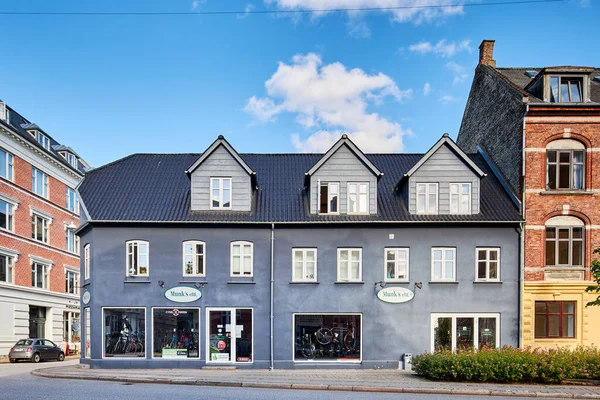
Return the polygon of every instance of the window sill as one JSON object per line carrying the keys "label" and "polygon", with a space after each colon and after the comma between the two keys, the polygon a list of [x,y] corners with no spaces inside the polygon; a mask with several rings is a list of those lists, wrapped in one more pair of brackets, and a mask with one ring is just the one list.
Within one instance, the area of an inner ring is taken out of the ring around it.
{"label": "window sill", "polygon": [[595,194],[591,191],[583,190],[546,190],[544,191],[540,191],[539,195],[570,195],[568,196],[577,195],[591,195]]}
{"label": "window sill", "polygon": [[366,282],[362,281],[336,281],[333,283],[338,284],[363,284]]}
{"label": "window sill", "polygon": [[386,280],[383,282],[387,285],[388,284],[410,284],[410,281],[408,280]]}
{"label": "window sill", "polygon": [[501,284],[504,282],[500,281],[473,281],[474,284]]}
{"label": "window sill", "polygon": [[[208,283],[205,277],[200,277],[193,279],[195,278],[189,277],[183,277],[183,279],[179,281],[179,283],[184,284],[199,283],[203,284],[207,284]],[[185,279],[188,278],[190,279]]]}
{"label": "window sill", "polygon": [[256,284],[256,282],[254,281],[242,280],[238,280],[240,281],[228,281],[227,284]]}
{"label": "window sill", "polygon": [[141,277],[135,277],[129,276],[125,278],[124,283],[151,283],[150,277],[145,277],[147,276]]}
{"label": "window sill", "polygon": [[432,284],[457,284],[460,282],[454,281],[430,281],[427,283]]}
{"label": "window sill", "polygon": [[318,284],[321,282],[315,281],[291,281],[288,283],[293,284]]}

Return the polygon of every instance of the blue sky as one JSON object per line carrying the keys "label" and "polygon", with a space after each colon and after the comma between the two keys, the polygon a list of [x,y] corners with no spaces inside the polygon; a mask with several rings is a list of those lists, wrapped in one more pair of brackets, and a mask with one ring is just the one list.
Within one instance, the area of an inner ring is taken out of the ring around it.
{"label": "blue sky", "polygon": [[[482,39],[496,39],[494,56],[499,66],[600,65],[597,37],[599,9],[593,0],[566,0],[550,3],[351,13],[309,13],[291,16],[255,14],[241,15],[65,16],[0,15],[3,55],[0,65],[0,98],[62,143],[69,145],[95,167],[136,152],[176,153],[202,151],[221,133],[241,152],[273,152],[322,151],[343,133],[347,133],[368,152],[424,152],[445,132],[456,138],[478,56],[478,47]],[[280,0],[240,1],[192,0],[102,1],[0,1],[0,11],[125,11],[172,12],[238,10],[318,9],[336,7],[391,6],[413,4],[458,4],[460,0]],[[480,4],[496,0],[477,0]]]}

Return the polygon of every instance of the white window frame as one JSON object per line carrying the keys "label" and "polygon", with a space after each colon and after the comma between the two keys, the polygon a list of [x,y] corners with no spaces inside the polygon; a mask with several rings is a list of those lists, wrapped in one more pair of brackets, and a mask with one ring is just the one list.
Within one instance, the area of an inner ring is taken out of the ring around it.
{"label": "white window frame", "polygon": [[49,151],[50,151],[50,141],[49,137],[45,135],[39,131],[36,131],[36,139],[39,144],[44,148]]}
{"label": "white window frame", "polygon": [[[415,205],[417,214],[422,214],[437,215],[439,212],[439,183],[435,182],[417,182],[415,188]],[[425,186],[425,198],[424,211],[419,211],[420,207],[418,206],[422,203],[419,202],[419,186]],[[435,209],[432,213],[429,211],[430,207],[430,195],[435,194]],[[435,187],[435,193],[430,192],[430,187]]]}
{"label": "white window frame", "polygon": [[[457,279],[456,274],[456,265],[457,251],[456,247],[431,247],[431,282],[456,282]],[[434,264],[436,261],[434,257],[434,251],[442,251],[442,259],[438,261],[442,262],[442,276],[445,269],[445,263],[450,260],[446,260],[446,251],[450,251],[449,250],[453,251],[453,257],[451,261],[453,262],[453,276],[451,279],[443,278],[436,279],[434,275]]]}
{"label": "white window frame", "polygon": [[[74,190],[67,186],[66,189],[66,208],[74,213],[79,214],[79,200],[77,196],[77,194]],[[73,199],[72,201],[71,198]]]}
{"label": "white window frame", "polygon": [[[499,282],[501,273],[500,262],[500,247],[476,247],[475,252],[475,257],[476,261],[475,266],[475,281],[482,282]],[[497,260],[495,260],[497,263],[497,278],[489,278],[490,266],[490,252],[495,251],[497,252]],[[486,278],[479,278],[479,262],[483,262],[486,261]],[[479,251],[486,251],[486,260],[480,260],[479,258]]]}
{"label": "white window frame", "polygon": [[[144,240],[131,240],[126,242],[126,277],[148,277],[150,272],[149,259],[149,242]],[[140,255],[139,246],[145,244],[147,249],[146,256],[147,260],[146,273],[144,274],[137,271],[137,273],[133,273],[129,270],[134,267],[130,263],[130,255],[133,255],[133,247],[130,252],[130,246],[136,246],[138,247],[136,264],[137,262],[137,268],[140,269]]]}
{"label": "white window frame", "polygon": [[0,257],[6,257],[7,279],[4,281],[0,281],[0,283],[9,284],[14,284],[15,265],[18,258],[18,253],[13,254],[9,254],[7,250],[7,252],[0,251]]}
{"label": "white window frame", "polygon": [[[384,282],[408,282],[410,274],[410,247],[385,247],[384,250]],[[388,260],[388,251],[394,251],[395,255],[394,264],[394,268],[395,276],[399,275],[398,274],[398,268],[400,261],[397,254],[401,251],[406,251],[406,278],[401,279],[395,278],[387,278],[387,264],[392,261]]]}
{"label": "white window frame", "polygon": [[[70,294],[79,295],[80,291],[80,275],[79,271],[75,268],[70,267],[72,268],[65,267],[65,293]],[[68,292],[68,285],[66,285],[66,281],[70,280],[69,279],[69,274],[73,274],[74,282],[74,289],[75,293],[72,293]]]}
{"label": "white window frame", "polygon": [[[253,261],[254,257],[253,252],[253,243],[248,241],[233,241],[230,245],[230,276],[235,278],[244,277],[253,277]],[[243,274],[243,265],[244,265],[243,261],[244,255],[243,250],[246,245],[250,247],[250,274]],[[234,260],[234,246],[240,246],[240,251],[239,255],[240,259],[240,273],[235,275],[233,270]]]}
{"label": "white window frame", "polygon": [[91,257],[90,250],[90,245],[89,243],[84,246],[84,279],[90,279],[91,265],[91,260],[90,255]]}
{"label": "white window frame", "polygon": [[[48,175],[43,172],[35,167],[32,167],[32,192],[45,198],[48,199],[49,193],[49,180]],[[42,193],[38,193],[37,190],[38,183],[38,179],[42,179]],[[40,177],[37,176],[39,172]]]}
{"label": "white window frame", "polygon": [[[233,203],[233,183],[231,177],[210,177],[210,209],[217,210],[231,210]],[[225,181],[229,181],[229,193],[230,199],[228,208],[223,206],[223,192],[227,189],[224,189],[223,184]],[[219,205],[217,208],[213,204],[213,190],[220,190],[219,191]],[[215,179],[219,181],[219,189],[214,189],[214,183]]]}
{"label": "white window frame", "polygon": [[18,208],[18,204],[10,200],[4,196],[0,195],[0,200],[6,204],[6,208],[5,212],[7,216],[7,227],[5,228],[0,227],[0,229],[12,232],[16,231],[15,230],[15,212]]}
{"label": "white window frame", "polygon": [[430,351],[431,353],[435,352],[435,330],[434,332],[435,321],[439,318],[452,318],[452,326],[451,330],[452,334],[452,352],[456,351],[456,328],[457,318],[474,318],[473,335],[473,343],[474,349],[479,349],[479,318],[496,318],[496,339],[495,348],[499,350],[501,342],[500,338],[501,334],[500,317],[500,313],[431,313],[430,318]]}
{"label": "white window frame", "polygon": [[[362,282],[362,248],[358,248],[337,248],[337,273],[336,282]],[[351,278],[351,252],[358,251],[359,255],[359,259],[358,278]],[[341,252],[348,252],[348,260],[343,262],[347,263],[347,272],[348,280],[340,280],[340,274],[342,267]]]}
{"label": "white window frame", "polygon": [[[317,248],[292,248],[292,282],[317,282]],[[312,278],[307,277],[307,253],[312,252],[314,253],[314,273]],[[302,254],[302,261],[300,261],[302,264],[302,278],[298,278],[295,276],[296,266],[296,254],[298,253]]]}
{"label": "white window frame", "polygon": [[197,362],[201,360],[201,331],[202,327],[201,320],[201,307],[176,307],[179,310],[190,311],[190,310],[198,312],[198,332],[197,330],[198,338],[198,357],[188,358],[174,358],[156,357],[154,354],[154,341],[155,337],[154,322],[154,310],[173,310],[174,307],[159,307],[151,307],[150,323],[152,328],[150,346],[153,346],[150,350],[151,358],[157,360],[182,361],[186,362],[189,361],[195,361]]}
{"label": "white window frame", "polygon": [[[50,219],[43,215],[41,215],[33,211],[31,215],[32,223],[32,239],[38,242],[49,244],[49,227],[51,224],[51,219]],[[35,219],[42,219],[42,239],[41,241],[37,239],[38,234],[37,229],[37,224]]]}
{"label": "white window frame", "polygon": [[[347,182],[347,214],[353,214],[364,215],[369,214],[369,201],[370,187],[369,182]],[[356,193],[355,210],[350,210],[350,188],[353,184],[356,186]],[[364,195],[364,206],[365,211],[360,211],[362,203],[361,199],[361,195]],[[361,190],[361,186],[366,186],[366,192],[363,193]]]}
{"label": "white window frame", "polygon": [[79,255],[80,240],[79,238],[75,233],[76,229],[74,228],[67,227],[65,228],[66,250],[69,252]]}
{"label": "white window frame", "polygon": [[[255,358],[255,316],[253,307],[236,307],[232,308],[224,307],[206,307],[205,310],[206,321],[205,326],[205,344],[206,364],[233,364],[250,365],[254,364]],[[231,354],[232,361],[214,361],[210,359],[210,314],[213,310],[218,312],[223,311],[230,312],[231,324],[235,326],[237,325],[236,316],[236,310],[251,310],[252,320],[252,358],[250,362],[245,362],[237,361],[236,335],[231,335],[230,346],[231,349],[236,349],[235,359],[232,352]]]}
{"label": "white window frame", "polygon": [[[340,214],[340,203],[341,203],[340,199],[341,195],[340,190],[340,182],[323,182],[319,181],[318,183],[317,210],[319,214],[324,215],[336,215]],[[327,212],[323,213],[320,208],[321,202],[321,186],[327,186]],[[331,211],[331,201],[333,197],[331,194],[331,185],[337,185],[337,211]]]}
{"label": "white window frame", "polygon": [[78,164],[78,158],[73,154],[69,152],[65,152],[66,156],[65,157],[67,161],[72,167],[77,168]]}
{"label": "white window frame", "polygon": [[14,155],[6,150],[2,148],[0,148],[0,152],[4,152],[5,153],[6,161],[6,166],[5,164],[6,172],[7,176],[1,176],[4,178],[11,181],[14,181]]}
{"label": "white window frame", "polygon": [[[449,192],[450,214],[471,214],[472,206],[472,184],[467,182],[461,182],[457,183],[449,183]],[[469,199],[467,209],[463,209],[462,202],[462,197],[466,195]],[[468,193],[463,193],[462,190],[464,185],[468,185]],[[457,193],[452,193],[453,186],[458,188]]]}
{"label": "white window frame", "polygon": [[104,332],[105,326],[105,310],[137,310],[144,309],[144,357],[106,357],[106,335],[102,334],[102,354],[102,359],[120,360],[135,361],[135,360],[142,361],[146,361],[148,352],[148,324],[147,311],[146,307],[117,307],[107,306],[102,308],[102,318],[101,322],[102,332]]}
{"label": "white window frame", "polygon": [[[183,255],[182,264],[182,273],[184,277],[206,277],[206,243],[203,241],[193,240],[189,240],[182,243],[182,257]],[[187,273],[186,256],[189,254],[186,254],[186,245],[192,245],[192,254],[189,255],[192,256],[192,271],[197,270],[197,256],[200,254],[196,252],[196,245],[203,245],[202,260],[202,273],[198,274],[193,273]]]}
{"label": "white window frame", "polygon": [[82,350],[86,359],[91,359],[91,334],[90,307],[84,307],[85,330],[85,334],[84,339],[82,346],[86,346]]}
{"label": "white window frame", "polygon": [[[32,281],[32,287],[36,289],[49,290],[50,286],[50,272],[52,268],[52,265],[47,264],[37,261],[32,260],[31,264],[32,274],[32,278],[35,276],[35,281],[33,278]],[[44,270],[44,276],[41,288],[37,286],[37,268],[42,267]],[[35,269],[35,273],[32,271]]]}

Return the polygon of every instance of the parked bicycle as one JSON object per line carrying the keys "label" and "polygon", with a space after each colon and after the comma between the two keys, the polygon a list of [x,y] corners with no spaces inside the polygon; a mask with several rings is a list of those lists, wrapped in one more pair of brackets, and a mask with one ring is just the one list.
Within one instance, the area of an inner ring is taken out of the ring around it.
{"label": "parked bicycle", "polygon": [[340,352],[343,351],[349,353],[356,351],[358,341],[355,333],[355,329],[353,325],[347,326],[337,326],[329,328],[322,325],[315,333],[315,338],[318,343],[324,346],[333,344],[336,347],[340,347]]}

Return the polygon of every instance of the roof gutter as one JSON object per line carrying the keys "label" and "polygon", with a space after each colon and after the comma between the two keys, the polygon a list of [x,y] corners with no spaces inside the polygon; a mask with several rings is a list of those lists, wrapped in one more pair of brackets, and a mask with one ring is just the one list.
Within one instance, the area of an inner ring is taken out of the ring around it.
{"label": "roof gutter", "polygon": [[[524,254],[525,244],[526,199],[525,182],[526,160],[525,145],[526,147],[526,119],[529,112],[529,97],[523,97],[523,101],[525,105],[525,109],[523,117],[522,130],[522,193],[521,212],[522,220],[520,223],[520,236],[519,261],[520,265],[519,278],[519,288],[518,301],[519,305],[518,312],[518,319],[522,328],[523,326],[523,313],[524,279],[525,258]],[[523,338],[522,329],[519,329],[518,344],[517,342],[518,347],[521,347]]]}

